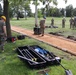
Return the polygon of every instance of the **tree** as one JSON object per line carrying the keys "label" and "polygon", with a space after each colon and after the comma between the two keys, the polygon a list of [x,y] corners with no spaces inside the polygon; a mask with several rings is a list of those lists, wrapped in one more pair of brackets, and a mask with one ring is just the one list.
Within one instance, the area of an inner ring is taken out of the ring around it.
{"label": "tree", "polygon": [[11,30],[9,17],[9,1],[7,0],[3,0],[4,7],[2,8],[4,9],[3,12],[6,17],[6,26],[7,34],[7,38],[10,37],[11,37]]}
{"label": "tree", "polygon": [[[66,17],[66,9],[64,7],[64,17]],[[66,5],[67,1],[67,0],[64,0]]]}
{"label": "tree", "polygon": [[[13,2],[16,3],[18,2],[19,4],[23,1],[26,1],[24,0],[3,0],[3,6],[4,4],[3,9],[3,13],[6,17],[6,26],[7,34],[7,38],[10,37],[11,37],[11,29],[9,16],[9,4]],[[0,1],[1,1],[2,0],[0,0]],[[17,6],[17,5],[16,4],[16,6]],[[17,10],[18,10],[18,9],[17,8]]]}
{"label": "tree", "polygon": [[[37,11],[37,5],[39,5],[38,0],[32,0],[34,5],[35,4],[35,27],[37,27],[38,26],[38,21],[37,21],[37,18],[38,18],[38,11]],[[56,4],[56,0],[39,0],[40,2],[43,2],[44,4],[47,2],[49,6],[49,3],[53,2],[54,4]],[[45,11],[45,10],[44,10]],[[45,13],[45,12],[44,13]]]}
{"label": "tree", "polygon": [[24,13],[25,17],[26,18],[27,18],[27,14],[30,10],[30,5],[29,7],[30,1],[31,0],[15,0],[11,2],[10,3],[10,7],[14,10],[14,14],[16,14],[17,18],[18,21],[20,17],[20,14]]}
{"label": "tree", "polygon": [[62,16],[61,15],[61,13],[59,9],[55,7],[54,10],[53,16],[58,17]]}
{"label": "tree", "polygon": [[13,3],[17,2],[21,2],[25,0],[0,0],[1,1],[3,1],[3,15],[7,16],[6,17],[6,26],[7,34],[7,38],[10,37],[11,37],[11,29],[9,17],[9,1],[10,3],[15,2]]}
{"label": "tree", "polygon": [[76,16],[76,8],[74,8],[73,11],[73,16]]}
{"label": "tree", "polygon": [[10,2],[10,7],[13,8],[14,12],[15,13],[16,13],[17,20],[19,20],[19,18],[20,10],[19,10],[21,7],[23,0],[12,0],[8,1]]}
{"label": "tree", "polygon": [[3,13],[1,4],[0,3],[0,17]]}
{"label": "tree", "polygon": [[[53,3],[53,4],[57,5],[57,3],[58,5],[57,0],[39,0],[41,2],[45,5],[46,5],[46,8],[49,9],[49,6],[52,1]],[[38,24],[37,21],[38,23],[37,18],[38,15],[37,12],[38,14],[37,9],[38,0],[32,0],[34,3],[35,1],[35,27],[39,25]],[[66,4],[67,1],[68,0],[64,0]],[[44,12],[46,11],[45,9]]]}
{"label": "tree", "polygon": [[[11,2],[17,3],[18,1],[19,4],[24,1],[28,1],[26,0],[3,0],[4,8],[3,12],[4,12],[5,17],[6,15],[6,25],[7,33],[7,37],[11,37],[11,30],[9,17],[9,3],[13,3]],[[36,17],[35,25],[37,25],[37,0],[28,0],[31,1],[35,1],[35,6],[36,12],[35,10],[36,14],[35,17],[36,15],[35,19]],[[58,1],[56,0],[46,0],[44,1],[49,1],[49,3],[53,2],[54,4]],[[42,2],[45,0],[38,0]],[[67,0],[64,1],[66,2]],[[2,0],[0,0],[0,1],[1,1]],[[16,6],[17,6],[17,5],[16,4]],[[18,11],[18,8],[17,9]]]}
{"label": "tree", "polygon": [[55,8],[52,7],[49,9],[49,13],[46,14],[50,14],[48,15],[53,17],[55,12],[56,12]]}
{"label": "tree", "polygon": [[[57,2],[57,0],[44,0],[43,3],[44,6],[45,4],[44,16],[46,16],[45,12],[46,12],[48,17],[49,15],[50,11],[49,13],[50,5],[51,2],[55,5],[59,4]],[[52,12],[54,12],[53,9]],[[43,0],[41,0],[41,1],[42,1]]]}
{"label": "tree", "polygon": [[30,11],[30,5],[29,7],[30,1],[24,1],[24,3],[23,1],[21,5],[22,7],[23,9],[24,7],[25,15],[25,19],[27,19],[27,15]]}
{"label": "tree", "polygon": [[39,8],[38,10],[38,18],[40,19],[42,16],[41,10]]}
{"label": "tree", "polygon": [[60,8],[61,15],[64,16],[64,8],[62,8],[61,10]]}
{"label": "tree", "polygon": [[73,6],[72,5],[68,5],[66,8],[66,16],[69,17],[73,16]]}
{"label": "tree", "polygon": [[38,11],[37,10],[38,0],[33,0],[33,4],[35,5],[35,27],[38,27]]}

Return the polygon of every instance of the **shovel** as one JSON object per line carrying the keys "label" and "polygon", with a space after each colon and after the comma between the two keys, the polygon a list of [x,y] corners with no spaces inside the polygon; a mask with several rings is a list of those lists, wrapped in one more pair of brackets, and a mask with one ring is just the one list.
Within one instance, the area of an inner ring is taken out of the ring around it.
{"label": "shovel", "polygon": [[57,59],[52,53],[50,53],[53,58],[55,58],[55,59],[62,67],[65,71],[65,75],[73,75],[73,72],[72,74],[71,70],[65,68]]}

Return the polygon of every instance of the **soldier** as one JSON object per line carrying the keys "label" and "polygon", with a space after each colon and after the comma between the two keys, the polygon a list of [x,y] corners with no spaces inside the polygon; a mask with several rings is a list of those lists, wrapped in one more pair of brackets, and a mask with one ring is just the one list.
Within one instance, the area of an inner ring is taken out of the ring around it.
{"label": "soldier", "polygon": [[44,32],[45,26],[45,19],[46,19],[45,17],[43,21],[42,19],[40,22],[40,29],[42,36],[44,36]]}
{"label": "soldier", "polygon": [[74,18],[74,27],[76,27],[76,15]]}
{"label": "soldier", "polygon": [[65,21],[66,21],[64,17],[62,20],[62,28],[65,28]]}
{"label": "soldier", "polygon": [[54,19],[52,17],[51,21],[51,25],[54,26]]}
{"label": "soldier", "polygon": [[6,28],[5,24],[6,18],[5,16],[1,16],[0,25],[0,51],[1,49],[3,53],[4,51],[4,47],[5,37],[7,36],[6,33]]}
{"label": "soldier", "polygon": [[72,25],[73,30],[75,27],[74,19],[73,18]]}
{"label": "soldier", "polygon": [[74,17],[73,22],[73,30],[76,26],[76,17]]}
{"label": "soldier", "polygon": [[71,17],[70,21],[69,19],[70,25],[70,30],[73,26],[73,18]]}

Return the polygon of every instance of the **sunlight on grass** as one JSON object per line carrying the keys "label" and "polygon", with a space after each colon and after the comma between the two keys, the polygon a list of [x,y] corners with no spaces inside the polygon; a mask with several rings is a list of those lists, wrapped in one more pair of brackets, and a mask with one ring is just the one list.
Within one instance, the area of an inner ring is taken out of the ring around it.
{"label": "sunlight on grass", "polygon": [[[28,37],[24,37],[26,38],[23,40],[18,40],[14,43],[7,42],[5,46],[5,51],[4,53],[0,53],[0,75],[38,75],[37,72],[43,69],[37,69],[36,70],[34,69],[29,68],[29,67],[26,62],[22,62],[17,56],[16,48],[21,46],[30,45],[38,45],[45,49],[50,51],[51,52],[52,52],[56,55],[60,57],[61,57],[61,63],[65,68],[70,69],[73,73],[73,75],[74,75],[76,74],[75,70],[76,72],[76,56],[71,55],[67,53],[57,49],[46,44],[33,39]],[[69,19],[71,18],[66,18],[66,28],[63,29],[61,26],[61,22],[62,18],[55,18],[55,25],[59,27],[58,29],[48,28],[45,29],[45,33],[53,32],[57,32],[62,31],[60,32],[64,31],[64,36],[72,35],[76,35],[76,30],[69,29]],[[35,24],[33,23],[35,23],[35,19],[33,18],[28,18],[27,20],[23,19],[18,20],[14,19],[11,20],[11,25],[16,26],[18,26],[32,30],[33,30]],[[45,68],[44,69],[48,69],[47,68],[51,70],[47,73],[50,75],[65,75],[64,69],[60,66],[48,66]],[[50,25],[51,21],[51,17],[50,17],[46,19],[46,25]],[[12,35],[15,36],[19,35],[19,33],[16,33],[14,31]]]}
{"label": "sunlight on grass", "polygon": [[[72,70],[73,74],[75,75],[76,68],[74,67],[76,67],[75,62],[76,64],[76,57],[75,56],[71,56],[71,55],[62,51],[52,47],[46,44],[33,39],[28,37],[27,37],[23,40],[18,40],[14,43],[10,43],[8,42],[5,46],[5,52],[4,53],[0,53],[0,75],[39,75],[36,73],[40,70],[43,70],[41,69],[37,69],[37,70],[29,68],[29,65],[28,67],[27,63],[22,62],[17,56],[16,48],[20,46],[31,45],[38,45],[45,49],[50,51],[57,55],[58,56],[62,58],[63,58],[61,63],[68,69]],[[49,66],[43,69],[47,69],[47,68],[51,70],[47,73],[50,75],[64,75],[64,69],[60,66]],[[12,35],[16,36],[19,35],[15,33]]]}
{"label": "sunlight on grass", "polygon": [[[64,33],[60,33],[66,37],[69,35],[75,36],[76,38],[76,27],[73,31],[73,29],[70,29],[70,26],[69,19],[71,19],[66,17],[66,19],[65,28],[62,28],[62,17],[58,18],[59,17],[54,17],[55,26],[58,26],[58,28],[45,28],[45,33],[54,32],[62,32]],[[19,20],[13,19],[11,21],[11,25],[16,26],[20,26],[20,27],[28,29],[33,30],[33,29],[35,26],[35,18],[27,18],[27,20],[25,20],[24,18]],[[47,17],[46,20],[45,26],[46,24],[46,26],[50,26],[52,17]],[[38,19],[38,24],[39,26],[39,21],[43,18],[39,18],[41,19]]]}

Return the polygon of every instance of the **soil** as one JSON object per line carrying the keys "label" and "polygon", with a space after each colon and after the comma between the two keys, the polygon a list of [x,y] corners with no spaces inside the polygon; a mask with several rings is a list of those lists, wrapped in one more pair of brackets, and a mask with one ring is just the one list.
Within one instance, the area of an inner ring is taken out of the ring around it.
{"label": "soil", "polygon": [[52,46],[62,50],[70,53],[74,55],[76,55],[76,41],[71,40],[63,37],[61,36],[57,36],[50,34],[45,34],[44,36],[38,35],[34,35],[34,34],[33,30],[29,30],[22,28],[14,26],[11,26],[11,30],[16,31],[14,32],[19,32],[20,33],[28,36],[38,40],[46,43]]}
{"label": "soil", "polygon": [[50,32],[49,34],[55,35],[58,36],[62,36],[66,38],[71,40],[76,41],[76,37],[69,35],[66,37],[65,36],[60,33],[62,32]]}

